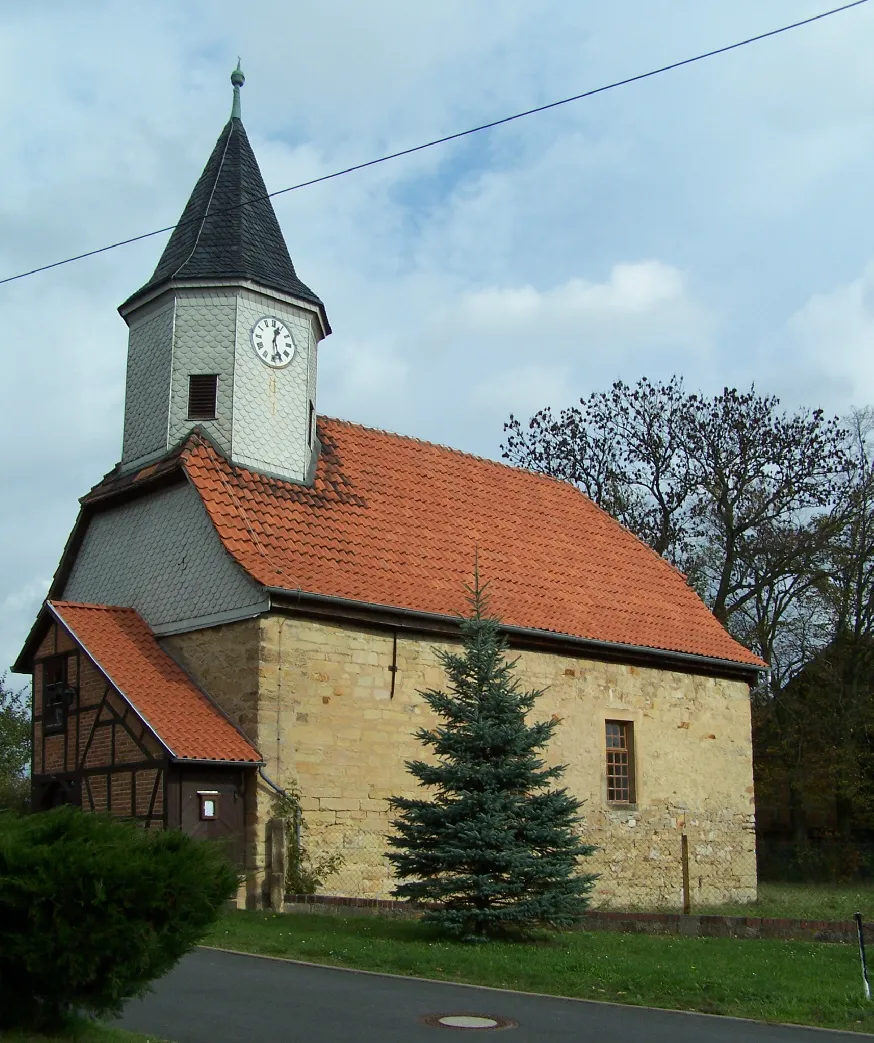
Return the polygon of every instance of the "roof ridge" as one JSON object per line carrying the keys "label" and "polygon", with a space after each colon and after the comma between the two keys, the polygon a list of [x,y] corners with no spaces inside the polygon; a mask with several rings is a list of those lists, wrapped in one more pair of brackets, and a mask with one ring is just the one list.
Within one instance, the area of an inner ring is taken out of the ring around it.
{"label": "roof ridge", "polygon": [[334,423],[403,440],[446,451],[455,455],[519,473],[529,474],[544,481],[557,482],[578,491],[595,506],[594,501],[569,481],[516,465],[467,451],[442,443],[381,428],[320,414],[318,420]]}
{"label": "roof ridge", "polygon": [[209,195],[191,248],[185,260],[181,262],[173,273],[168,277],[172,279],[178,277],[180,272],[188,265],[197,250],[205,224],[210,216],[210,211],[234,131],[234,122],[233,117],[226,126],[228,132],[220,160],[216,169]]}

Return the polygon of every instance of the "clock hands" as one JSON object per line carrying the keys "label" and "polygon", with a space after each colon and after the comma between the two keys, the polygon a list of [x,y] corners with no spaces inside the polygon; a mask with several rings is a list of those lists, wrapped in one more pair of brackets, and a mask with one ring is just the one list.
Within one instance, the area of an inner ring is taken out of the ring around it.
{"label": "clock hands", "polygon": [[251,340],[256,352],[262,361],[269,366],[278,368],[287,365],[295,355],[295,346],[291,333],[281,320],[266,315],[260,319],[251,330]]}

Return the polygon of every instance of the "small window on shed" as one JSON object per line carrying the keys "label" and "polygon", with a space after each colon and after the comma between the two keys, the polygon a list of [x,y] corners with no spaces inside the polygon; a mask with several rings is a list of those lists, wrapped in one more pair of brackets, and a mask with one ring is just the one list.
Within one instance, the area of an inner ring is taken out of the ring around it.
{"label": "small window on shed", "polygon": [[211,420],[216,418],[217,388],[218,375],[190,375],[189,383],[188,419],[199,420]]}
{"label": "small window on shed", "polygon": [[218,791],[202,791],[197,793],[200,803],[200,820],[212,820],[217,818]]}
{"label": "small window on shed", "polygon": [[630,804],[635,802],[635,787],[633,749],[633,726],[630,721],[607,721],[606,722],[606,754],[607,798],[610,803]]}

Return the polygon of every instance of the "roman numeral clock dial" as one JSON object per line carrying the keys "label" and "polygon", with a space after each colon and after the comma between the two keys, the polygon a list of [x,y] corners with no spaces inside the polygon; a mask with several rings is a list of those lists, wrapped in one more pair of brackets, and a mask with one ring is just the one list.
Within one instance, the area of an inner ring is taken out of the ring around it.
{"label": "roman numeral clock dial", "polygon": [[287,326],[278,318],[271,316],[265,316],[258,320],[251,330],[251,340],[255,352],[264,363],[272,368],[281,368],[287,366],[293,359],[295,352],[295,344],[291,333]]}

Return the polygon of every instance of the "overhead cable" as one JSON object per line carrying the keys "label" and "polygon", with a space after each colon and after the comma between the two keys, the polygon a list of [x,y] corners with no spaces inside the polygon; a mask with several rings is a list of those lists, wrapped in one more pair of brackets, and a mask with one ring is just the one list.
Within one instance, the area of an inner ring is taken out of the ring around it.
{"label": "overhead cable", "polygon": [[600,94],[617,88],[639,82],[794,30],[867,3],[870,0],[851,0],[853,1],[793,23],[638,74],[568,97],[529,109],[363,162],[212,212],[206,218],[202,216],[125,239],[20,273],[0,279],[0,285],[12,282],[168,232],[191,222],[214,218],[241,208],[294,191],[309,187],[456,140]]}

